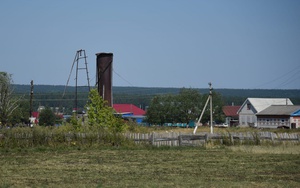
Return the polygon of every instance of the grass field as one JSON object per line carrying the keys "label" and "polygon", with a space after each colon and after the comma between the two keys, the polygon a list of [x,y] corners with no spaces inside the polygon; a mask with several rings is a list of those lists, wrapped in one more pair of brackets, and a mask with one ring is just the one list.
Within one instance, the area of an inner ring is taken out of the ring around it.
{"label": "grass field", "polygon": [[222,146],[157,148],[148,147],[136,148],[88,148],[86,149],[73,147],[73,148],[54,149],[42,147],[27,149],[0,149],[0,187],[300,187],[300,145],[282,145],[277,147],[259,146],[248,146],[226,147]]}

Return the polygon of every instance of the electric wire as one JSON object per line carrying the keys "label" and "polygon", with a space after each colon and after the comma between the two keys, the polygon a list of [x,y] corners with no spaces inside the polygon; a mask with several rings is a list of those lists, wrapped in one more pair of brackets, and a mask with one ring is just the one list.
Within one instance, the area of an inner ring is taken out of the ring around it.
{"label": "electric wire", "polygon": [[62,97],[63,98],[66,91],[67,86],[68,86],[71,75],[74,67],[74,65],[76,61],[76,60],[78,57],[77,58],[78,53],[77,52],[73,61],[73,62],[69,75],[67,82],[65,86],[65,87]]}
{"label": "electric wire", "polygon": [[114,70],[116,69],[113,69],[113,72],[118,76],[124,81],[130,85],[131,86],[132,86],[134,85],[130,83],[132,82],[130,82],[124,78],[118,73]]}
{"label": "electric wire", "polygon": [[285,87],[283,86],[287,86],[295,82],[295,81],[299,81],[298,82],[300,81],[296,79],[299,77],[300,79],[300,70],[297,72],[296,72],[293,74],[287,79],[275,88],[275,89],[279,89]]}
{"label": "electric wire", "polygon": [[[269,81],[259,85],[253,88],[261,88],[262,86],[271,85],[275,83],[275,84],[277,83],[284,78],[287,78],[285,77],[289,76],[288,78],[284,80],[284,81],[280,83],[282,84],[277,85],[277,87],[272,88],[275,89],[279,89],[283,87],[285,84],[286,86],[288,82],[292,80],[294,76],[300,73],[300,65],[299,65],[295,67],[287,72],[286,72],[283,74]],[[290,74],[293,73],[295,74],[291,74],[293,75],[291,76],[288,75],[292,75]],[[295,78],[295,80],[293,82],[297,80]],[[290,82],[289,84],[291,84]]]}

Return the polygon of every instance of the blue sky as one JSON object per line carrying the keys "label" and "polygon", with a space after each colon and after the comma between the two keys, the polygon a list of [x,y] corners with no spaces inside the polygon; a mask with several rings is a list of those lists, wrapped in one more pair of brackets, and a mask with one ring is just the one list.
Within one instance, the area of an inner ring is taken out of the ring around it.
{"label": "blue sky", "polygon": [[[1,1],[0,12],[0,57],[0,71],[4,71],[13,75],[14,84],[30,84],[31,79],[36,84],[65,85],[77,50],[82,49],[86,50],[91,84],[95,85],[96,53],[101,52],[114,52],[114,65],[113,86],[169,87],[208,88],[208,82],[212,82],[214,88],[239,88],[252,89],[256,88],[273,89],[300,89],[300,0],[213,0],[209,1],[199,0],[184,1],[180,0],[119,0],[103,1],[61,0],[43,1],[38,0],[18,1]],[[85,72],[79,71],[79,85],[86,85]],[[75,70],[70,79],[70,85],[74,85]]]}

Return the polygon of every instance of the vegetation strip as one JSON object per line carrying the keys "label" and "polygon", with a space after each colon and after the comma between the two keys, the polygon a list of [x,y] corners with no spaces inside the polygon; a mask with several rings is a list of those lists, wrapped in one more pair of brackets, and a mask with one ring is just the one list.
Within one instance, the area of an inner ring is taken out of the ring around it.
{"label": "vegetation strip", "polygon": [[193,147],[177,148],[164,147],[158,148],[113,148],[94,148],[78,150],[78,148],[71,149],[53,150],[41,147],[31,149],[11,150],[1,150],[0,157],[0,187],[117,187],[300,187],[300,178],[299,154],[291,154],[285,153],[285,150],[300,150],[299,146],[290,146],[278,147],[279,153],[275,154],[269,153],[257,153],[250,145],[246,148],[242,149],[227,147],[220,147],[210,146],[197,148]]}

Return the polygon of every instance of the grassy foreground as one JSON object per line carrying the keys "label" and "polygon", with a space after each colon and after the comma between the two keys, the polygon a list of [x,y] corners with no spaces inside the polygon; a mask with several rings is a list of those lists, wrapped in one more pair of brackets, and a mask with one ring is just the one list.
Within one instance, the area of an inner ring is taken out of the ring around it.
{"label": "grassy foreground", "polygon": [[97,148],[81,149],[75,148],[63,149],[39,148],[7,150],[0,150],[0,187],[300,187],[300,145],[292,146],[277,146],[276,152],[273,152],[275,147],[262,146],[224,147],[210,146],[198,148],[194,147],[153,148],[151,147],[135,148]]}

